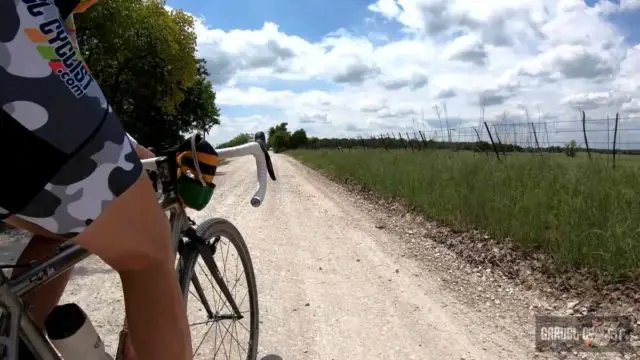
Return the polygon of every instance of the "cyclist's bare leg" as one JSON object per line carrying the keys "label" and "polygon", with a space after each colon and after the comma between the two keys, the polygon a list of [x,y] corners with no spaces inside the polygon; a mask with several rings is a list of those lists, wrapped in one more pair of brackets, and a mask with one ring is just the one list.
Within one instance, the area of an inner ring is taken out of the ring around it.
{"label": "cyclist's bare leg", "polygon": [[[44,324],[47,316],[59,302],[67,285],[72,269],[47,283],[33,290],[22,298],[28,306],[29,313],[36,324],[40,329],[44,331]],[[32,237],[27,245],[22,252],[16,263],[19,264],[25,264],[34,261],[49,258],[55,255],[57,247],[65,240],[41,228],[37,229],[31,226],[34,225],[19,218],[12,217],[6,221],[15,227],[26,228],[38,231],[42,233]],[[125,335],[124,342],[123,360],[137,360],[131,341],[130,337]],[[16,278],[30,269],[26,268],[15,268],[11,274],[11,279]]]}
{"label": "cyclist's bare leg", "polygon": [[[26,294],[22,299],[27,303],[29,312],[36,324],[40,329],[44,329],[44,322],[47,316],[58,303],[68,282],[71,270],[66,273]],[[48,258],[54,255],[57,247],[62,241],[50,236],[47,237],[36,235],[29,242],[22,252],[16,264],[27,263],[34,260],[39,260]],[[15,278],[30,269],[26,268],[15,268],[12,273],[11,278]]]}
{"label": "cyclist's bare leg", "polygon": [[[162,359],[174,359],[185,360],[191,358],[191,342],[189,329],[174,266],[175,259],[170,238],[170,227],[164,211],[159,207],[150,180],[144,172],[139,179],[126,191],[108,205],[96,220],[72,241],[79,244],[100,257],[119,273],[123,288],[130,345],[135,349],[135,358],[131,346],[127,351],[127,359],[153,360]],[[17,218],[17,221],[7,221],[13,225],[45,233],[49,233],[35,224]],[[51,309],[50,300],[38,311],[46,315]],[[158,326],[158,324],[171,324],[167,326]],[[49,294],[51,300],[56,294]]]}
{"label": "cyclist's bare leg", "polygon": [[[37,235],[32,237],[18,259],[17,263],[21,264],[36,260],[47,258],[54,256],[57,248],[65,239],[46,230],[39,226],[24,220],[18,217],[12,216],[5,220],[10,225],[27,230]],[[23,298],[28,304],[30,314],[39,328],[44,330],[44,323],[47,316],[59,302],[70,277],[71,270],[44,285],[32,291]],[[123,342],[123,358],[126,360],[137,360],[130,338],[126,333]],[[155,156],[153,151],[138,144],[134,147],[136,152],[141,159],[150,158]],[[25,268],[16,268],[12,273],[11,278],[14,278],[29,270]]]}
{"label": "cyclist's bare leg", "polygon": [[139,179],[125,192],[109,204],[95,221],[73,240],[101,258],[119,273],[123,287],[129,334],[135,352],[140,360],[173,359],[189,359],[191,355],[191,340],[183,301],[175,272],[169,222],[164,212],[159,206],[148,176],[144,172]]}

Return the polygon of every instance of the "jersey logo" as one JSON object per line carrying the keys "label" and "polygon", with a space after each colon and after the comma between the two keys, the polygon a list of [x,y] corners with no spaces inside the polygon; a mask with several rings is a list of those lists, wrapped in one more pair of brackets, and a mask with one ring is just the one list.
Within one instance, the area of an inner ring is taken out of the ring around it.
{"label": "jersey logo", "polygon": [[[66,31],[63,22],[58,18],[43,21],[37,28],[25,28],[24,32],[28,39],[36,45],[36,49],[43,59],[47,61],[51,70],[57,74],[60,79],[77,98],[83,96],[93,81],[86,64],[85,64],[79,51],[73,44]],[[52,6],[49,2],[29,0],[23,0],[30,14],[35,17],[39,17],[44,15],[41,7]]]}

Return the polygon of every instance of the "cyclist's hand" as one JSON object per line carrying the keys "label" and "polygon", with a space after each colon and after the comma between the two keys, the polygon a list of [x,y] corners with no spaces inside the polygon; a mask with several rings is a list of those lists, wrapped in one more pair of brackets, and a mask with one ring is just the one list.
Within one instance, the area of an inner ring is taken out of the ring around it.
{"label": "cyclist's hand", "polygon": [[137,154],[140,159],[145,159],[152,158],[156,157],[154,153],[145,147],[138,144],[136,144],[135,150]]}

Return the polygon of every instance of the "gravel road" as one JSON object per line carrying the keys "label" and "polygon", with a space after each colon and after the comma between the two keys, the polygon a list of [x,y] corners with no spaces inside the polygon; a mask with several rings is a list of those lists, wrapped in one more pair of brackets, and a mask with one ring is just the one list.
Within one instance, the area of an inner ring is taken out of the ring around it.
{"label": "gravel road", "polygon": [[[258,282],[261,324],[259,357],[265,360],[330,359],[533,359],[533,325],[511,322],[509,314],[497,317],[481,311],[464,301],[467,294],[451,290],[440,275],[401,254],[395,233],[379,227],[367,212],[360,208],[349,193],[285,155],[273,155],[278,182],[270,182],[265,203],[258,210],[249,206],[249,198],[255,186],[255,166],[251,158],[237,159],[219,169],[215,198],[206,210],[192,214],[197,221],[216,215],[232,221],[244,235],[253,260]],[[77,267],[62,301],[77,302],[87,311],[110,351],[114,351],[123,311],[119,278],[97,258],[93,257]]]}

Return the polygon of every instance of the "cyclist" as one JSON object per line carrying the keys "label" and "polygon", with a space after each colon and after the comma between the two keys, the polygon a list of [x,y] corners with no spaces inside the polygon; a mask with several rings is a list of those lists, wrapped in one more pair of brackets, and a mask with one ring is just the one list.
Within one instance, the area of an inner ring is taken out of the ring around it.
{"label": "cyclist", "polygon": [[[83,11],[96,1],[66,0],[15,0],[0,2],[0,152],[4,155],[17,152],[16,160],[11,162],[10,172],[4,171],[0,179],[0,220],[37,234],[37,240],[28,245],[21,257],[34,259],[50,255],[59,241],[70,239],[98,256],[119,273],[123,289],[129,334],[137,358],[142,360],[171,359],[187,360],[191,355],[190,334],[175,272],[168,220],[158,204],[150,181],[140,164],[139,157],[149,157],[151,153],[128,138],[100,89],[79,56],[75,40],[72,13]],[[30,310],[41,327],[46,315],[57,303],[66,283],[66,279],[47,284],[40,293],[30,295],[26,300],[35,304]]]}

